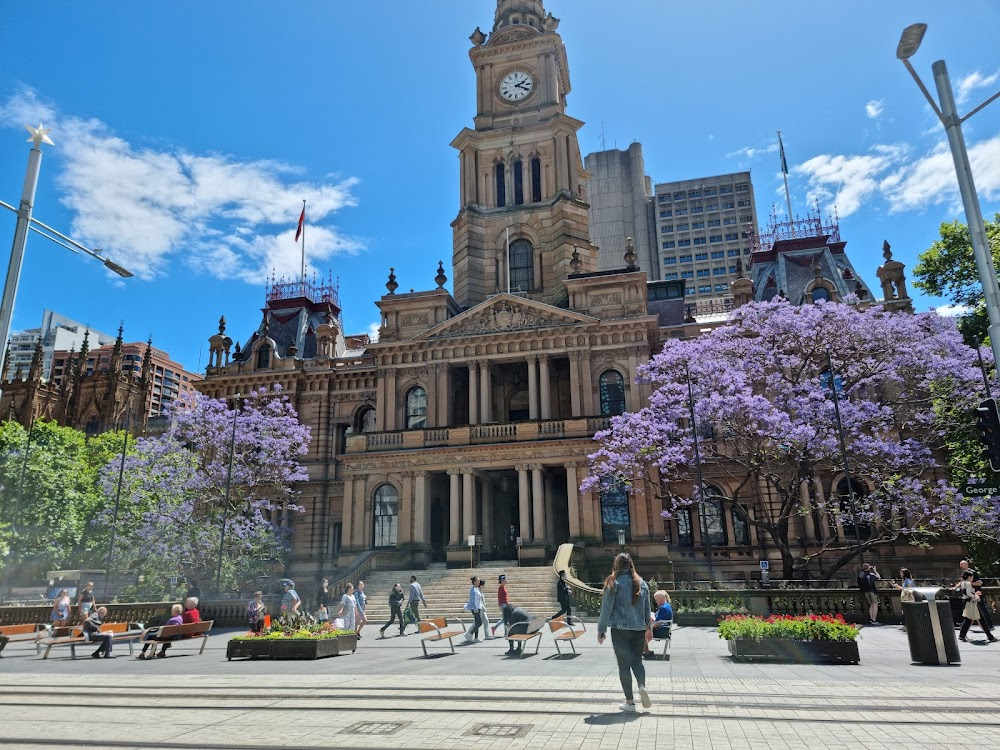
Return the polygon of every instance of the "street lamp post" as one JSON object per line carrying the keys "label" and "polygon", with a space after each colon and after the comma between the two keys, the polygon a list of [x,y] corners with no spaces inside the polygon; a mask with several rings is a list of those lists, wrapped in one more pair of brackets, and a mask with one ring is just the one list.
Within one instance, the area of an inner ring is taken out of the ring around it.
{"label": "street lamp post", "polygon": [[827,352],[830,387],[834,403],[836,420],[838,428],[840,449],[851,512],[852,513],[854,534],[858,551],[859,563],[864,564],[864,553],[860,535],[860,525],[858,517],[855,497],[849,467],[845,433],[839,406],[839,396],[836,381],[837,375],[833,365],[831,351],[828,347]]}
{"label": "street lamp post", "polygon": [[964,207],[975,259],[983,289],[989,321],[989,333],[995,360],[1000,363],[1000,290],[972,174],[961,124],[999,97],[1000,90],[962,117],[958,115],[952,89],[945,62],[940,60],[933,63],[932,68],[940,102],[940,108],[908,60],[919,48],[927,28],[926,24],[912,24],[904,30],[897,48],[897,58],[902,61],[945,128],[954,162],[961,196]]}
{"label": "street lamp post", "polygon": [[221,583],[222,565],[228,515],[230,494],[235,450],[235,442],[240,394],[236,394],[233,398],[237,401],[234,404],[232,426],[225,491],[225,495],[221,527],[216,580],[216,592],[221,594]]}
{"label": "street lamp post", "polygon": [[113,557],[116,538],[117,526],[123,482],[132,406],[131,401],[131,389],[129,395],[129,400],[126,411],[124,429],[124,434],[115,501],[113,511],[112,525],[107,558],[102,599],[107,603],[109,582],[112,570]]}
{"label": "street lamp post", "polygon": [[700,528],[703,533],[701,540],[705,548],[710,582],[715,582],[714,568],[712,560],[712,551],[704,505],[705,496],[705,490],[700,451],[698,430],[693,392],[689,369],[686,368],[686,373],[689,401],[689,408],[698,486],[698,515]]}

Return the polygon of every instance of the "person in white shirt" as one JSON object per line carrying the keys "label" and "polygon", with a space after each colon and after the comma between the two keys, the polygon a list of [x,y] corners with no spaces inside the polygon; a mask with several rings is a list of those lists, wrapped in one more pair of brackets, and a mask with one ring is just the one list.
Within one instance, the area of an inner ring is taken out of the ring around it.
{"label": "person in white shirt", "polygon": [[471,580],[471,586],[469,592],[469,598],[464,608],[472,613],[473,619],[473,623],[465,635],[466,642],[479,642],[478,633],[481,622],[481,613],[484,605],[482,593],[478,585],[479,581],[478,577],[472,575]]}

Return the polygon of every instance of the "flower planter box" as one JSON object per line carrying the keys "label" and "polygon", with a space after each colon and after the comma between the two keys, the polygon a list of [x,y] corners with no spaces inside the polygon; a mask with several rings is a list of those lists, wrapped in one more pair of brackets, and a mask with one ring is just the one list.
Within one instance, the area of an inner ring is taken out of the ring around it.
{"label": "flower planter box", "polygon": [[347,635],[333,638],[302,639],[298,638],[280,639],[261,639],[231,640],[227,647],[227,659],[238,658],[267,658],[277,660],[311,660],[336,656],[354,652],[357,647],[357,635]]}
{"label": "flower planter box", "polygon": [[720,614],[706,613],[688,613],[681,611],[675,612],[673,622],[678,625],[689,627],[713,627],[717,626],[722,618],[729,616],[729,613]]}
{"label": "flower planter box", "polygon": [[778,639],[752,640],[737,639],[726,641],[733,659],[769,659],[802,663],[859,664],[860,658],[857,641],[798,641]]}

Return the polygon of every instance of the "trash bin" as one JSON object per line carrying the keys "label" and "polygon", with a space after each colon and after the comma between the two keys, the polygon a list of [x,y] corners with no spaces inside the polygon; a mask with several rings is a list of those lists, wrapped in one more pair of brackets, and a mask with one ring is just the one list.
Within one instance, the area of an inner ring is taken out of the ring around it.
{"label": "trash bin", "polygon": [[936,600],[938,593],[946,590],[929,586],[928,588],[904,588],[901,593],[901,603],[912,662],[930,665],[960,664],[960,656],[951,613],[951,603],[947,600]]}

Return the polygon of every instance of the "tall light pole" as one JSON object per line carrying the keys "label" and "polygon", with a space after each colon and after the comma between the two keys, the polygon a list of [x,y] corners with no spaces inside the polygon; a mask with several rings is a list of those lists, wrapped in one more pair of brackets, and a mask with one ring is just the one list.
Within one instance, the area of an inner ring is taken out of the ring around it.
{"label": "tall light pole", "polygon": [[846,437],[839,406],[839,395],[836,381],[838,377],[833,365],[831,349],[827,348],[827,352],[830,387],[834,403],[836,420],[838,428],[840,449],[849,501],[853,522],[854,534],[858,552],[859,563],[864,564],[864,555],[860,532],[860,522],[858,517],[855,496],[850,473],[846,443]]}
{"label": "tall light pole", "polygon": [[702,533],[702,542],[705,548],[710,581],[715,581],[712,553],[709,530],[707,526],[707,516],[704,508],[705,490],[700,453],[699,439],[695,408],[695,403],[689,369],[686,367],[686,373],[689,401],[689,408],[698,485],[698,510],[699,526]]}
{"label": "tall light pole", "polygon": [[961,124],[999,97],[1000,92],[995,93],[963,117],[958,116],[953,93],[945,62],[940,60],[933,63],[932,68],[940,102],[940,108],[908,60],[919,48],[927,28],[926,24],[918,23],[907,27],[903,32],[897,47],[897,58],[902,61],[945,128],[954,162],[961,196],[965,211],[975,258],[983,288],[989,323],[989,333],[995,360],[1000,363],[1000,287],[984,226],[983,219],[973,179]]}
{"label": "tall light pole", "polygon": [[111,573],[116,536],[118,518],[124,473],[132,407],[130,390],[125,418],[124,433],[116,495],[113,512],[112,525],[106,567],[102,599],[107,602],[108,587]]}
{"label": "tall light pole", "polygon": [[222,565],[226,532],[226,525],[228,518],[229,503],[235,450],[235,442],[240,394],[236,394],[233,412],[233,419],[226,480],[224,506],[221,527],[216,580],[216,592],[221,594],[221,583]]}

